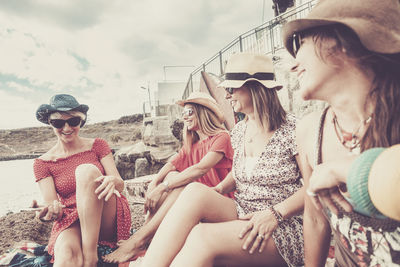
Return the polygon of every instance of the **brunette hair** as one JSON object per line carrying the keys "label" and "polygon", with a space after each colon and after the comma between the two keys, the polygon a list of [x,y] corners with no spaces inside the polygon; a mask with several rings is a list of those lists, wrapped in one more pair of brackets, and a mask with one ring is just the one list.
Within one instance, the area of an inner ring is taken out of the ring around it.
{"label": "brunette hair", "polygon": [[253,107],[254,111],[255,119],[260,126],[266,131],[273,131],[279,128],[286,120],[286,112],[282,106],[278,97],[276,89],[267,88],[263,85],[257,81],[249,81],[244,84],[246,88],[250,91],[252,99]]}
{"label": "brunette hair", "polygon": [[[346,56],[355,61],[359,68],[373,71],[374,77],[367,101],[365,104],[369,103],[373,104],[374,108],[371,121],[361,142],[361,151],[374,147],[386,147],[400,143],[400,62],[400,53],[392,54],[382,54],[367,50],[362,44],[356,34],[349,28],[341,24],[333,24],[335,25],[324,26],[311,29],[304,32],[304,35],[311,35],[315,44],[316,54],[324,61],[331,56],[335,56],[344,52]],[[328,47],[324,41],[333,38],[336,42],[335,46]]]}
{"label": "brunette hair", "polygon": [[[219,120],[215,113],[208,108],[202,105],[194,103],[187,103],[193,106],[194,116],[197,118],[199,130],[208,136],[213,136],[221,132],[226,131],[225,127]],[[192,145],[199,140],[199,136],[196,131],[188,130],[185,124],[183,131],[183,146],[187,153],[191,152]]]}

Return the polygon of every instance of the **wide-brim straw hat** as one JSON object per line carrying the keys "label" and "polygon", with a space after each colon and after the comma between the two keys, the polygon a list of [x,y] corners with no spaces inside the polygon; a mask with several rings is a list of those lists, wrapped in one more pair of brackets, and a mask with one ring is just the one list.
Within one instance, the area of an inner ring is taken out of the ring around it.
{"label": "wide-brim straw hat", "polygon": [[233,54],[228,60],[225,71],[225,80],[217,86],[219,87],[232,88],[239,88],[243,86],[246,82],[251,81],[257,81],[268,88],[282,89],[282,85],[278,83],[275,79],[274,66],[272,60],[269,56],[263,54],[249,53],[239,53],[237,54]]}
{"label": "wide-brim straw hat", "polygon": [[217,117],[218,119],[222,124],[225,120],[224,115],[221,108],[214,98],[210,95],[204,92],[192,92],[187,99],[178,101],[175,103],[183,107],[185,104],[192,103],[198,104],[203,106],[211,110]]}
{"label": "wide-brim straw hat", "polygon": [[[49,124],[49,117],[52,113],[56,112],[77,111],[81,112],[86,115],[89,108],[86,104],[80,104],[73,96],[66,94],[57,94],[51,98],[49,104],[44,104],[40,105],[36,112],[36,117],[41,123]],[[84,122],[80,125],[83,126]]]}
{"label": "wide-brim straw hat", "polygon": [[320,0],[316,5],[304,19],[296,19],[285,24],[283,28],[283,38],[285,46],[290,53],[294,56],[293,49],[293,34],[312,28],[334,24],[342,24],[350,28],[355,32],[366,49],[375,52],[386,54],[400,53],[400,0]]}

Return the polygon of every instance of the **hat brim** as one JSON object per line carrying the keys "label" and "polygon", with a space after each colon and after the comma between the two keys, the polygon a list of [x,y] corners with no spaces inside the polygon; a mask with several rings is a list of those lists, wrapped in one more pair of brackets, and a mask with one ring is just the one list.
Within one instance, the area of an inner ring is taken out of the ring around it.
{"label": "hat brim", "polygon": [[175,103],[178,105],[183,107],[185,104],[192,103],[201,105],[208,108],[215,113],[215,114],[220,122],[223,123],[225,120],[224,114],[223,113],[219,107],[218,104],[214,103],[211,101],[207,99],[200,98],[197,98],[193,99],[179,100]]}
{"label": "hat brim", "polygon": [[46,104],[43,104],[37,109],[36,114],[36,118],[41,122],[45,124],[49,124],[49,123],[48,119],[51,114],[55,112],[78,111],[83,113],[86,114],[89,108],[87,105],[83,104],[73,108],[57,108],[57,109],[50,105]]}
{"label": "hat brim", "polygon": [[284,44],[286,48],[293,57],[295,57],[295,55],[293,51],[293,37],[294,33],[301,32],[305,30],[321,26],[323,26],[335,24],[344,24],[336,20],[318,19],[295,19],[297,20],[290,21],[283,26],[283,36]]}
{"label": "hat brim", "polygon": [[220,83],[217,87],[230,88],[239,88],[243,86],[246,82],[251,81],[256,81],[260,83],[266,87],[272,89],[276,89],[278,90],[282,88],[283,86],[276,81],[274,80],[260,80],[253,78],[248,78],[250,79],[242,80],[226,80]]}

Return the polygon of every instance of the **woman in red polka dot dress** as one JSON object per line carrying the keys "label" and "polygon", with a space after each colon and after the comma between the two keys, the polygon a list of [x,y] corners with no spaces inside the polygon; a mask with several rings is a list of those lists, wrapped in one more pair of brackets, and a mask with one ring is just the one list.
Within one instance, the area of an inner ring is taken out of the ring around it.
{"label": "woman in red polka dot dress", "polygon": [[98,260],[97,251],[97,245],[99,241],[113,243],[122,239],[128,239],[131,225],[131,218],[127,199],[119,193],[124,189],[124,183],[116,168],[110,148],[105,140],[98,138],[94,139],[79,137],[80,128],[85,124],[88,109],[88,105],[80,104],[72,95],[60,94],[52,97],[49,104],[44,104],[39,107],[36,113],[36,117],[40,122],[51,125],[57,138],[57,143],[46,153],[34,161],[34,173],[46,205],[39,214],[39,218],[43,221],[54,221],[47,251],[53,256],[54,266],[96,266]]}

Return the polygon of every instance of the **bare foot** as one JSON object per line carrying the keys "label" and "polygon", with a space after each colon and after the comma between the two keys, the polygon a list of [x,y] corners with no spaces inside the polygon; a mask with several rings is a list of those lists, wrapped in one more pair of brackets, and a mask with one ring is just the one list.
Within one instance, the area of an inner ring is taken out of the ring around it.
{"label": "bare foot", "polygon": [[129,240],[124,240],[122,239],[118,241],[116,245],[119,247],[123,246],[124,244],[125,243]]}
{"label": "bare foot", "polygon": [[120,244],[118,249],[113,252],[109,254],[104,256],[103,259],[105,262],[112,263],[119,263],[126,262],[135,257],[144,254],[144,253],[146,249],[146,244],[144,244],[138,245],[137,239],[136,241],[133,235],[130,239],[117,242]]}

